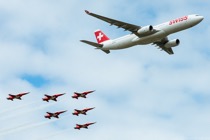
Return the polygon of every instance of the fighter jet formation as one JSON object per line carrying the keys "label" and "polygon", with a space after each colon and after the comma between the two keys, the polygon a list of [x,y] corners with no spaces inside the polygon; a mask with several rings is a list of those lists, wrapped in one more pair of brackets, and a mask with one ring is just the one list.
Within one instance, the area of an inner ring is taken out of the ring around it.
{"label": "fighter jet formation", "polygon": [[[46,114],[45,116],[44,114],[44,118],[48,119],[55,118],[59,119],[61,114],[63,114],[68,111],[66,110],[62,110],[64,111],[51,112],[47,111]],[[51,95],[45,94],[43,95],[46,96],[42,98],[42,102],[43,101],[49,102],[51,100],[56,102],[58,101],[57,98],[66,94],[67,93],[60,93],[58,94]],[[31,92],[22,92],[24,93],[12,94],[8,94],[7,100],[9,100],[13,101],[15,99],[22,100],[22,96],[24,96],[30,93]],[[92,107],[92,108],[78,109],[74,109],[74,110],[72,114],[72,115],[79,116],[80,114],[87,115],[87,112],[94,109],[96,107]],[[87,98],[86,96],[91,93],[95,92],[95,90],[90,90],[92,91],[85,91],[80,93],[78,92],[74,92],[74,93],[72,97],[73,98],[78,99],[79,97],[83,98]],[[87,129],[89,125],[91,125],[95,123],[95,122],[93,123],[87,123],[80,125],[81,124],[76,124],[76,127],[73,128],[80,130],[80,128],[85,128]]]}

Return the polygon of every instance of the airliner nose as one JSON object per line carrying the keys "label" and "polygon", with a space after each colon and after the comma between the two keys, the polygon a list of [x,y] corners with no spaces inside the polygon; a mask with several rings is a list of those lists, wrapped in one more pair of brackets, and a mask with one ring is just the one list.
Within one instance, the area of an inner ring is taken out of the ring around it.
{"label": "airliner nose", "polygon": [[205,18],[203,16],[200,16],[200,21],[201,21]]}
{"label": "airliner nose", "polygon": [[196,19],[199,24],[204,18],[203,16],[197,15],[196,14]]}

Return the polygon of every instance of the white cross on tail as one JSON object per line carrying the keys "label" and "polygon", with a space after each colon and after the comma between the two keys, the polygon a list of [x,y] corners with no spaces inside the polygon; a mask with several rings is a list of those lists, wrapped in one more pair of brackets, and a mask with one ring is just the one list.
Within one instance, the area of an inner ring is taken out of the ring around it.
{"label": "white cross on tail", "polygon": [[104,35],[100,32],[98,36],[97,37],[97,38],[100,42],[101,40],[102,39]]}

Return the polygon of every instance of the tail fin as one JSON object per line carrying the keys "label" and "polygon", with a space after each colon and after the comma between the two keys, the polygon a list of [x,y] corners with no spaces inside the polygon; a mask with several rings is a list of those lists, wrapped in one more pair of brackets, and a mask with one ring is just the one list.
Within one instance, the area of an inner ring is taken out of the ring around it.
{"label": "tail fin", "polygon": [[94,32],[95,34],[96,39],[99,44],[105,41],[109,40],[109,39],[101,30],[97,30]]}

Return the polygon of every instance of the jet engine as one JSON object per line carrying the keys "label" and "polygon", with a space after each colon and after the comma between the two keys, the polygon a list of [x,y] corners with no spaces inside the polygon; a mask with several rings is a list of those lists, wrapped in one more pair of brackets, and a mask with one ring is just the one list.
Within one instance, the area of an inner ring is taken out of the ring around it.
{"label": "jet engine", "polygon": [[178,39],[173,39],[175,40],[171,40],[164,44],[164,47],[167,48],[175,47],[179,45],[180,44],[180,40]]}
{"label": "jet engine", "polygon": [[136,32],[141,36],[149,35],[149,34],[153,33],[153,29],[154,30],[152,25],[147,25],[149,26],[145,26],[141,28]]}

